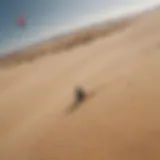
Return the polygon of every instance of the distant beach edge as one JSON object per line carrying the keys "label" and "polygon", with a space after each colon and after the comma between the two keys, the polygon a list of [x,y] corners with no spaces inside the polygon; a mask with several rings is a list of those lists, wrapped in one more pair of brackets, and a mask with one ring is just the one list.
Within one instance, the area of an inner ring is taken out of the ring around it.
{"label": "distant beach edge", "polygon": [[86,27],[80,28],[74,31],[67,33],[42,41],[33,44],[16,51],[10,52],[6,54],[2,54],[0,58],[0,67],[5,67],[14,66],[28,61],[32,61],[45,55],[59,53],[65,50],[73,48],[79,45],[84,45],[98,38],[104,37],[108,36],[109,37],[115,33],[119,32],[129,27],[132,22],[140,16],[142,16],[147,12],[149,12],[155,10],[159,8],[158,5],[156,9],[156,7],[152,9],[148,10],[145,10],[141,12],[136,14],[136,13],[130,16],[123,17],[115,20],[104,21],[100,23],[90,25]]}

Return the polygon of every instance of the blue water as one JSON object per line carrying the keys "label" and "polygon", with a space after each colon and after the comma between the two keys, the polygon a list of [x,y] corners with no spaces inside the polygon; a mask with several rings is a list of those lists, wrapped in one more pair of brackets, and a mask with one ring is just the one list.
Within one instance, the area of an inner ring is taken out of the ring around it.
{"label": "blue water", "polygon": [[[128,15],[129,11],[131,13],[151,6],[159,4],[160,0],[114,0],[13,0],[0,0],[0,54],[6,54],[5,52],[20,48],[31,44],[34,42],[40,41],[61,33],[73,30],[74,29],[82,27],[89,24],[98,22],[112,18],[120,17],[122,15]],[[23,16],[26,20],[26,25],[23,27],[17,25],[16,20],[19,16]]]}

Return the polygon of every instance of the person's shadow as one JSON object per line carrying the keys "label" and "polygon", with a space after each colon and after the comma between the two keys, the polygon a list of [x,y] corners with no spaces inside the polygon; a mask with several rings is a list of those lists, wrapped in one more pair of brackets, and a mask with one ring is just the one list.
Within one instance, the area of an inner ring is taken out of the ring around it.
{"label": "person's shadow", "polygon": [[66,112],[68,114],[70,114],[79,109],[82,103],[83,102],[74,101],[76,102],[74,102],[67,107]]}

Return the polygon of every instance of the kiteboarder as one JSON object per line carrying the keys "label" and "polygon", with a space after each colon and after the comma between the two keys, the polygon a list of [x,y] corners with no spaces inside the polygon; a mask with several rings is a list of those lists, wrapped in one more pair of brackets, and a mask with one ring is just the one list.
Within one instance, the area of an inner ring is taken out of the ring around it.
{"label": "kiteboarder", "polygon": [[70,105],[69,108],[67,106],[67,112],[70,113],[74,111],[78,108],[79,108],[80,104],[85,100],[86,96],[86,94],[83,88],[78,86],[78,87],[75,88],[74,92],[75,98],[75,102],[74,100],[73,104]]}

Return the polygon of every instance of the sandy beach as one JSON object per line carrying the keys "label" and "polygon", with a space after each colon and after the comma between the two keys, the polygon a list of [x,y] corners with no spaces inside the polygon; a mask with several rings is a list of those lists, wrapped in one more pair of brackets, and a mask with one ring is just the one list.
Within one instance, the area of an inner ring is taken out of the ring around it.
{"label": "sandy beach", "polygon": [[[0,160],[160,160],[160,11],[158,9],[139,16],[131,21],[125,21],[111,27],[115,28],[108,31],[103,37],[102,30],[90,30],[90,34],[78,34],[83,36],[74,44],[69,42],[75,42],[77,38],[71,36],[71,40],[67,37],[62,44],[57,47],[50,42],[25,50],[23,56],[14,56],[0,62]],[[81,105],[75,108],[72,112],[68,112],[74,101],[74,89],[76,85],[81,85],[86,91],[89,96]],[[83,43],[82,38],[90,37],[88,43]],[[75,47],[68,47],[69,44]],[[43,57],[41,53],[46,53]]]}

